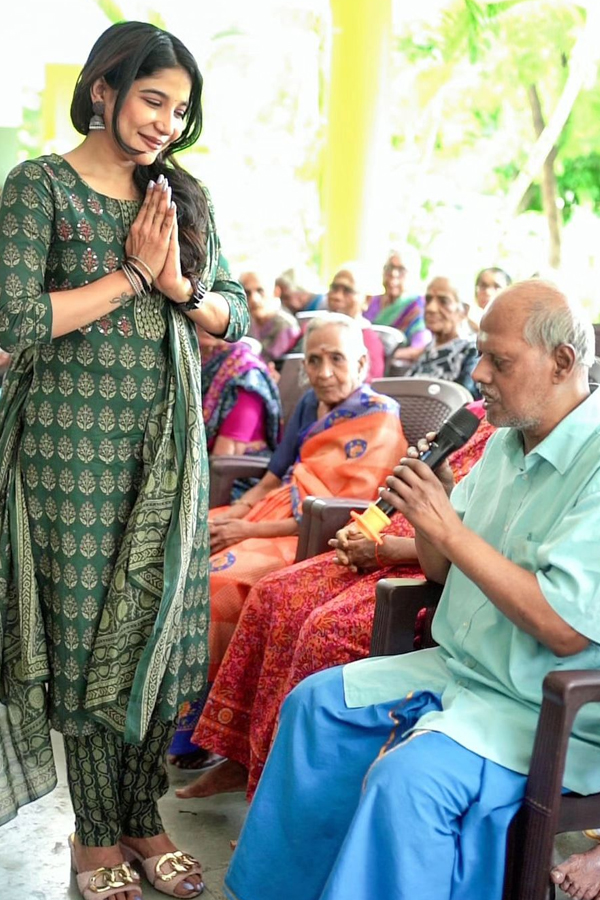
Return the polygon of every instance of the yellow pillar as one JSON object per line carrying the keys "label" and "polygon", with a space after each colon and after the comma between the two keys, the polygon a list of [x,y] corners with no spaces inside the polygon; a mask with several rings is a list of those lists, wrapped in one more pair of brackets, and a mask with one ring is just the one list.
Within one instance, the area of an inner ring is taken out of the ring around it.
{"label": "yellow pillar", "polygon": [[83,141],[83,136],[76,132],[70,120],[70,106],[76,81],[82,65],[48,63],[45,67],[45,83],[42,110],[44,153],[53,152],[64,153]]}
{"label": "yellow pillar", "polygon": [[331,0],[333,33],[326,144],[324,152],[322,183],[322,201],[324,214],[323,263],[322,277],[329,279],[339,264],[350,259],[359,259],[372,271],[379,273],[387,253],[390,228],[387,191],[390,157],[389,96],[391,43],[392,37],[392,0]]}

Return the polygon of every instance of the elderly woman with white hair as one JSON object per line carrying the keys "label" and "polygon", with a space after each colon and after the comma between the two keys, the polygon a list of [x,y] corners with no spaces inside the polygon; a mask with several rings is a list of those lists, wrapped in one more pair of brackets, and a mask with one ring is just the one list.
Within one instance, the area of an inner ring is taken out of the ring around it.
{"label": "elderly woman with white hair", "polygon": [[[295,560],[303,501],[306,496],[376,498],[378,486],[408,448],[400,421],[400,409],[396,401],[375,392],[364,382],[368,362],[360,324],[346,315],[329,312],[310,320],[305,337],[304,365],[310,388],[300,400],[286,427],[282,442],[274,453],[263,478],[232,505],[212,511],[209,523],[211,540],[210,577],[211,618],[209,632],[209,681],[213,680],[232,636],[247,595],[254,584],[262,577],[292,564]],[[175,762],[181,762],[182,735],[191,734],[198,714],[198,703],[181,710]]]}
{"label": "elderly woman with white hair", "polygon": [[425,378],[434,378],[456,382],[469,390],[475,399],[479,399],[479,390],[472,376],[479,356],[474,336],[464,337],[460,336],[460,329],[465,317],[465,309],[456,288],[448,278],[436,275],[428,284],[425,297],[425,322],[433,337],[418,359],[404,374],[410,376]]}

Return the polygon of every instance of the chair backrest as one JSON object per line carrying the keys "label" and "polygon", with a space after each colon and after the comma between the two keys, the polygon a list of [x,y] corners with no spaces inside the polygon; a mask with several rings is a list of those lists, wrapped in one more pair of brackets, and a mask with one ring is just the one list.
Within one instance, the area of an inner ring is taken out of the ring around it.
{"label": "chair backrest", "polygon": [[398,347],[406,346],[408,342],[404,332],[392,326],[380,325],[372,324],[371,330],[377,334],[384,348],[385,356],[387,360]]}
{"label": "chair backrest", "polygon": [[246,335],[240,338],[240,342],[247,344],[255,355],[260,357],[262,350],[262,346],[261,342],[257,339],[248,335]]}
{"label": "chair backrest", "polygon": [[409,444],[413,445],[429,431],[437,431],[446,419],[455,411],[466,404],[473,401],[473,397],[467,389],[457,383],[436,379],[427,379],[416,377],[390,377],[372,380],[371,386],[374,390],[398,400],[401,406],[401,419],[404,432]]}
{"label": "chair backrest", "polygon": [[278,386],[283,410],[284,427],[301,396],[305,393],[308,388],[308,383],[302,383],[303,365],[304,356],[303,353],[291,353],[283,356]]}

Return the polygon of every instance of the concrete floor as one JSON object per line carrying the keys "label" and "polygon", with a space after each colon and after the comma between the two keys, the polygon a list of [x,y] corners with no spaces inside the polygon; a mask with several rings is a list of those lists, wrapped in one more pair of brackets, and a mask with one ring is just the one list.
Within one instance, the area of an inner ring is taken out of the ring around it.
{"label": "concrete floor", "polygon": [[[35,803],[23,808],[17,817],[0,830],[0,899],[6,900],[81,900],[74,877],[71,873],[67,837],[73,830],[73,816],[66,781],[62,741],[58,735],[53,735],[59,780],[59,785],[53,792]],[[225,872],[231,857],[230,840],[238,838],[247,808],[244,793],[227,794],[201,800],[180,801],[175,797],[174,789],[193,779],[194,773],[170,768],[172,788],[161,802],[161,811],[166,830],[180,848],[198,857],[202,861],[206,889],[202,896],[210,900],[225,900],[221,889]],[[164,900],[165,895],[156,891],[143,881],[143,900]],[[24,865],[28,859],[35,859],[37,864]]]}
{"label": "concrete floor", "polygon": [[[41,800],[24,808],[17,818],[2,828],[0,846],[0,900],[81,900],[74,877],[70,870],[67,836],[73,831],[73,817],[67,788],[61,739],[55,734],[55,752],[59,776],[58,788]],[[237,838],[244,820],[247,807],[243,793],[229,794],[200,800],[178,801],[174,794],[174,788],[193,779],[194,773],[171,769],[172,788],[160,804],[166,829],[178,846],[202,859],[206,889],[203,895],[207,900],[225,900],[221,889],[225,872],[231,856],[230,840]],[[580,834],[559,836],[556,845],[556,860],[565,859],[570,853],[583,851],[594,844]],[[158,900],[165,897],[143,882],[143,900]],[[29,860],[35,859],[36,864],[24,865]],[[562,892],[557,892],[557,898],[566,898]]]}

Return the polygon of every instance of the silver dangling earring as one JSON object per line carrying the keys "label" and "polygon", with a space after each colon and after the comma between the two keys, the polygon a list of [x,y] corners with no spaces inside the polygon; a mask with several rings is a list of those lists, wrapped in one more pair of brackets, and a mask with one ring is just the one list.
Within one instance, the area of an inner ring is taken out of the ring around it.
{"label": "silver dangling earring", "polygon": [[105,130],[105,124],[103,116],[104,115],[105,107],[104,102],[100,101],[95,101],[92,105],[93,114],[89,123],[89,131],[94,131]]}

